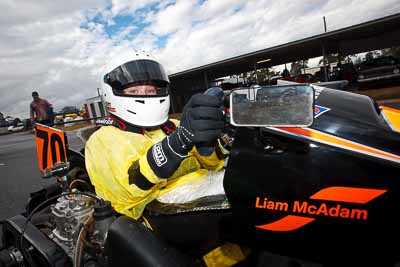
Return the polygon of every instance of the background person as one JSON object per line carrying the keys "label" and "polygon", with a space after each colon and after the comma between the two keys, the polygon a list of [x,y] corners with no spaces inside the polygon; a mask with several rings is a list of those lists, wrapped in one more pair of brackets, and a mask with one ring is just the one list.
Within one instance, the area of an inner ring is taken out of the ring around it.
{"label": "background person", "polygon": [[40,98],[38,92],[34,91],[32,94],[33,101],[30,104],[30,118],[33,126],[34,123],[39,123],[47,125],[52,125],[54,121],[54,114],[52,105],[46,100],[42,98]]}

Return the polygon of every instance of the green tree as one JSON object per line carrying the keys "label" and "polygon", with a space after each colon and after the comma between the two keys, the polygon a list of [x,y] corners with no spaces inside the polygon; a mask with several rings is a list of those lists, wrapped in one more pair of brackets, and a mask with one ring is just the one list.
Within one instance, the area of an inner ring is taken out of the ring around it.
{"label": "green tree", "polygon": [[292,75],[297,75],[302,74],[302,70],[306,68],[308,68],[308,60],[299,60],[301,61],[296,61],[291,63],[291,67],[290,72]]}
{"label": "green tree", "polygon": [[379,50],[373,50],[375,51],[370,51],[366,53],[365,58],[366,60],[370,60],[374,58],[376,58],[380,56],[381,56],[382,52]]}
{"label": "green tree", "polygon": [[[325,61],[327,65],[338,61],[338,53],[332,53],[334,54],[329,54],[325,55]],[[323,64],[324,60],[324,58],[321,58],[319,62],[319,65]]]}
{"label": "green tree", "polygon": [[366,53],[365,58],[367,61],[370,60],[372,60],[374,57],[374,53],[373,55],[372,51],[368,51],[370,52]]}
{"label": "green tree", "polygon": [[280,75],[280,72],[278,71],[274,68],[270,68],[269,71],[269,75],[270,77]]}
{"label": "green tree", "polygon": [[355,61],[355,65],[358,65],[362,63],[362,58],[361,57],[357,57]]}
{"label": "green tree", "polygon": [[356,54],[351,54],[344,57],[344,59],[345,63],[349,63],[353,62],[353,57],[356,61],[357,59],[358,58]]}
{"label": "green tree", "polygon": [[382,54],[382,55],[387,56],[392,56],[398,58],[400,58],[400,46],[396,47],[386,48],[381,50]]}

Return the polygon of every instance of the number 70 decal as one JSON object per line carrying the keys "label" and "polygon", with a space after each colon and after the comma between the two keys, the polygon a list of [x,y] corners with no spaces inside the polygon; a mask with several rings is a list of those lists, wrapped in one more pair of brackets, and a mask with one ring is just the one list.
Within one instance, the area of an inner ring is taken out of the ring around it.
{"label": "number 70 decal", "polygon": [[42,173],[46,168],[52,168],[56,162],[66,162],[67,158],[66,153],[66,137],[64,132],[58,129],[46,126],[40,124],[36,124],[35,126],[36,140],[38,160],[39,168]]}

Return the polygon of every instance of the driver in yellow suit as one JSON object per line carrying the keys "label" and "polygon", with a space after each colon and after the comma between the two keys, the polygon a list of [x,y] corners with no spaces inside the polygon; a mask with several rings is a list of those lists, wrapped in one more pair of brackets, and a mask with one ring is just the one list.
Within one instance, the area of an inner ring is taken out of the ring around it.
{"label": "driver in yellow suit", "polygon": [[136,219],[140,217],[146,205],[163,194],[190,180],[198,179],[209,170],[220,170],[224,164],[224,159],[218,151],[218,138],[224,125],[221,107],[222,100],[215,96],[200,94],[194,95],[185,106],[180,121],[167,119],[170,107],[169,84],[169,79],[162,65],[147,54],[139,51],[131,51],[116,56],[109,62],[101,76],[101,84],[102,96],[107,106],[110,117],[99,121],[103,125],[92,134],[86,144],[85,153],[86,169],[98,195],[106,200],[109,200],[116,211]]}

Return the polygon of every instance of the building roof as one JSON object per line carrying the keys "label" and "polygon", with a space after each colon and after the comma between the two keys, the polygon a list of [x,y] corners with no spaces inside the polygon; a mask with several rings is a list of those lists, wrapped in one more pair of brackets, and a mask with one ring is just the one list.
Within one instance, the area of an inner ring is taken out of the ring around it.
{"label": "building roof", "polygon": [[[295,41],[249,53],[191,69],[169,75],[172,87],[185,81],[194,80],[201,81],[214,79],[231,75],[247,72],[255,69],[255,64],[259,68],[270,67],[296,61],[317,57],[322,55],[322,47],[326,48],[324,53],[328,54],[340,52],[343,56],[353,54],[400,45],[400,13],[359,24]],[[270,59],[269,61],[258,64],[256,62],[261,61],[266,59]]]}

